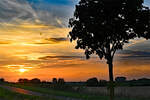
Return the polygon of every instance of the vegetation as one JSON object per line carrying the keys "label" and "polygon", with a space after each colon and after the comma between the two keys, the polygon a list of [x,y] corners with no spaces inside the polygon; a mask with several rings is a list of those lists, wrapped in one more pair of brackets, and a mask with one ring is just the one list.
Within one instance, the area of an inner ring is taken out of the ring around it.
{"label": "vegetation", "polygon": [[[80,91],[80,93],[76,92],[65,91],[52,89],[48,87],[47,88],[43,88],[39,86],[35,85],[30,86],[26,85],[18,84],[7,84],[10,86],[16,87],[28,90],[31,90],[32,91],[41,93],[46,94],[57,96],[67,97],[80,99],[87,100],[109,100],[108,96],[102,95],[101,96],[98,94],[87,94],[83,92]],[[116,97],[116,100],[147,100],[145,99],[135,99],[132,97],[133,98],[129,97],[131,98],[127,97]],[[84,89],[83,86],[82,89]]]}
{"label": "vegetation", "polygon": [[30,80],[29,80],[25,78],[23,80],[22,78],[17,81],[20,83],[32,83],[36,84],[41,83],[40,79],[36,78],[34,78]]}
{"label": "vegetation", "polygon": [[97,79],[98,78],[92,78],[88,79],[86,83],[88,87],[89,86],[98,86],[99,84],[99,83]]}
{"label": "vegetation", "polygon": [[0,99],[9,100],[55,100],[53,99],[47,98],[35,96],[26,95],[13,92],[7,90],[0,87]]}
{"label": "vegetation", "polygon": [[150,38],[150,19],[149,14],[150,16],[150,10],[149,8],[144,6],[143,4],[144,0],[80,0],[76,7],[74,14],[74,17],[70,19],[69,24],[69,25],[72,29],[73,30],[69,33],[70,39],[70,41],[76,40],[77,42],[76,49],[81,49],[85,50],[85,54],[87,59],[89,59],[91,54],[97,54],[100,59],[104,58],[107,62],[109,69],[110,92],[110,99],[113,100],[114,92],[114,88],[113,80],[114,82],[113,71],[113,59],[116,51],[119,50],[123,49],[123,44],[128,43],[130,39],[138,38],[142,37],[148,39]]}
{"label": "vegetation", "polygon": [[9,86],[13,86],[18,87],[20,88],[29,90],[42,93],[47,94],[58,96],[62,96],[76,98],[80,98],[88,100],[92,99],[93,100],[97,100],[99,97],[99,99],[103,98],[107,98],[108,97],[98,96],[92,95],[88,95],[80,93],[72,92],[68,91],[67,93],[67,91],[57,90],[49,88],[44,88],[37,86],[27,86],[19,84],[9,84]]}

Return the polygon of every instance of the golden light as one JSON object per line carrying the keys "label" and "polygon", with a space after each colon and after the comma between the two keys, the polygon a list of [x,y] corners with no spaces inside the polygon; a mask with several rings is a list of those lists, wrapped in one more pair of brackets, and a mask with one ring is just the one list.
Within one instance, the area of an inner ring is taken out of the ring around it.
{"label": "golden light", "polygon": [[19,69],[19,72],[23,73],[24,72],[28,70],[24,69]]}

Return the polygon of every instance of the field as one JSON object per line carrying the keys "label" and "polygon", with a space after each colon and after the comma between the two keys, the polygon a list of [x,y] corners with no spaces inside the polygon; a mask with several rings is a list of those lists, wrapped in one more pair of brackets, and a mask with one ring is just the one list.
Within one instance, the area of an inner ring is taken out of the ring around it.
{"label": "field", "polygon": [[[150,86],[135,86],[131,87],[125,86],[121,86],[123,87],[116,87],[115,90],[115,95],[121,97],[129,97],[136,98],[140,98],[148,100],[150,100]],[[88,87],[84,89],[83,92],[88,93],[89,93],[92,94],[90,93],[97,94],[108,95],[107,92],[107,88],[105,87]]]}
{"label": "field", "polygon": [[21,94],[9,91],[6,89],[4,89],[0,87],[0,100],[55,100],[53,99],[46,98],[44,97],[34,96]]}
{"label": "field", "polygon": [[[37,86],[29,86],[17,84],[9,84],[9,86],[11,86],[20,88],[36,92],[41,93],[45,95],[44,97],[48,96],[49,95],[53,95],[54,97],[58,97],[60,98],[56,100],[72,100],[72,99],[75,100],[109,100],[108,96],[106,92],[107,89],[105,87],[101,88],[103,87],[96,88],[92,87],[93,88],[89,87],[87,88],[83,87],[85,88],[82,87],[83,90],[79,92],[81,93],[75,92],[65,91],[61,90],[57,90],[49,88],[45,88]],[[141,87],[120,87],[118,88],[117,88],[115,93],[117,96],[115,100],[149,100],[149,95],[148,93],[150,92],[145,92],[147,93],[146,95],[144,91],[142,94],[143,88],[144,90],[148,87],[139,88]],[[21,98],[26,98],[25,100],[46,100],[41,97],[38,97],[34,96],[36,97],[31,96],[23,95],[15,93],[14,92],[11,96],[12,92],[11,92],[7,93],[7,94],[11,95],[7,97],[15,96],[15,94],[17,98],[18,98],[18,94],[19,96]],[[8,100],[13,100],[11,99],[7,98],[5,99]],[[24,99],[14,99],[15,100],[22,100]],[[138,93],[140,94],[141,92],[141,95],[138,95]],[[2,96],[0,95],[0,97],[4,97]],[[149,91],[149,89],[146,90]],[[49,99],[45,99],[48,100],[49,100]],[[134,94],[136,95],[133,95]],[[61,98],[62,96],[62,99]],[[51,97],[50,99],[51,100]]]}

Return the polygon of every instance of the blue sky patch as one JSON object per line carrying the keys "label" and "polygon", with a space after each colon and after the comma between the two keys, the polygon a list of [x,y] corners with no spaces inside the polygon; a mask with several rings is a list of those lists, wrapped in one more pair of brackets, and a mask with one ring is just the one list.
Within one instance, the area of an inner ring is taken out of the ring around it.
{"label": "blue sky patch", "polygon": [[47,3],[59,5],[73,5],[75,1],[78,1],[76,0],[27,0],[31,3]]}

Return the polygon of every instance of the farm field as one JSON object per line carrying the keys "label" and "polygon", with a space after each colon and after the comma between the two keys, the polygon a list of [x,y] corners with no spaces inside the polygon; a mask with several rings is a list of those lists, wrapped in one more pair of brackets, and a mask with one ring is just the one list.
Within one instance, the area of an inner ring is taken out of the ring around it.
{"label": "farm field", "polygon": [[[11,86],[24,89],[26,90],[30,90],[31,91],[41,93],[47,95],[59,96],[60,99],[62,95],[63,100],[65,100],[64,96],[65,97],[70,98],[69,100],[73,99],[74,98],[76,100],[109,100],[107,93],[106,95],[107,88],[103,87],[87,87],[83,89],[83,91],[79,92],[81,93],[66,91],[60,90],[56,90],[49,88],[44,88],[36,86],[29,86],[17,84],[9,84],[9,86]],[[115,95],[117,95],[116,100],[149,100],[149,92],[148,92],[150,87],[118,87],[117,89],[116,87]],[[140,94],[141,89],[142,90],[148,91],[145,94],[145,92]]]}
{"label": "farm field", "polygon": [[[125,86],[121,86],[123,87],[115,87],[115,94],[116,96],[120,96],[129,97],[138,98],[142,97],[143,98],[147,98],[149,100],[150,98],[150,86],[135,86],[131,87]],[[84,89],[83,92],[87,93],[100,94],[107,95],[107,88],[105,87],[88,87]]]}
{"label": "farm field", "polygon": [[0,87],[0,100],[55,100],[53,99],[52,99],[44,97],[34,96],[22,94],[10,91],[6,89]]}

